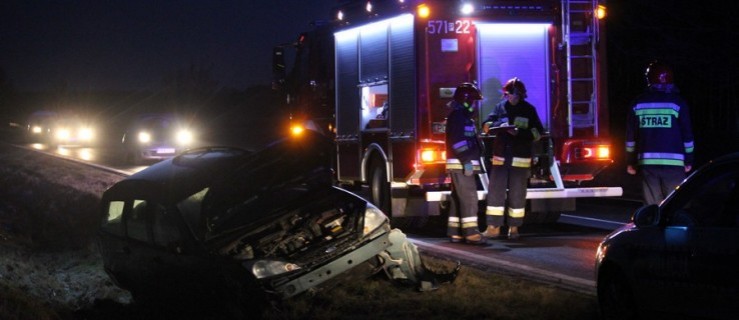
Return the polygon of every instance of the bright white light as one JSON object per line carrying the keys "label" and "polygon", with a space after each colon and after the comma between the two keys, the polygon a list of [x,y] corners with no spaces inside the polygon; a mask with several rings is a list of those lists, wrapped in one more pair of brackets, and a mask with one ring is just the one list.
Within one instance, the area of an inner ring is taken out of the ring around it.
{"label": "bright white light", "polygon": [[64,128],[60,129],[59,128],[56,132],[56,138],[62,140],[68,140],[71,136],[71,134],[69,130]]}
{"label": "bright white light", "polygon": [[464,15],[468,15],[474,12],[474,6],[470,3],[464,3],[461,7],[461,13]]}
{"label": "bright white light", "polygon": [[481,29],[485,31],[493,34],[516,35],[523,35],[540,34],[548,29],[552,24],[534,23],[497,23],[493,24],[474,24],[479,31]]}
{"label": "bright white light", "polygon": [[33,126],[31,130],[32,132],[37,134],[42,132],[43,129],[39,126]]}
{"label": "bright white light", "polygon": [[94,130],[90,128],[81,128],[79,132],[79,138],[85,141],[89,141],[94,139]]}
{"label": "bright white light", "polygon": [[138,137],[139,142],[144,143],[149,143],[151,140],[151,135],[147,132],[141,131],[143,132],[139,132]]}
{"label": "bright white light", "polygon": [[366,11],[368,12],[372,12],[373,8],[372,4],[370,4],[372,3],[368,1],[366,5]]}
{"label": "bright white light", "polygon": [[193,142],[193,133],[186,129],[182,129],[177,132],[176,137],[178,144],[183,145],[187,145]]}
{"label": "bright white light", "polygon": [[343,11],[338,11],[337,14],[337,19],[341,21],[342,19],[343,21],[344,17]]}

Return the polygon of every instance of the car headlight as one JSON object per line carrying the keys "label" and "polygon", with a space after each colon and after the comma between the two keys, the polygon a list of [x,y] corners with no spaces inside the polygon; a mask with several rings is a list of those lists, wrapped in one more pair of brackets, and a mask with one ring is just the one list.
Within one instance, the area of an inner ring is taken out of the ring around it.
{"label": "car headlight", "polygon": [[71,135],[69,130],[65,128],[61,128],[56,131],[55,137],[60,140],[65,140],[69,139]]}
{"label": "car headlight", "polygon": [[370,203],[367,203],[367,205],[364,216],[364,222],[363,235],[366,236],[372,234],[376,230],[389,222],[389,220],[385,214],[379,209]]}
{"label": "car headlight", "polygon": [[33,133],[38,134],[42,133],[43,129],[42,127],[38,126],[33,126],[31,130],[32,132]]}
{"label": "car headlight", "polygon": [[151,136],[148,132],[142,131],[138,133],[138,141],[142,143],[149,143],[151,140]]}
{"label": "car headlight", "polygon": [[251,268],[251,271],[257,279],[269,277],[301,269],[297,264],[281,261],[271,260],[259,260],[254,263]]}
{"label": "car headlight", "polygon": [[88,141],[94,139],[94,130],[91,128],[81,128],[79,132],[79,138],[82,140],[86,140]]}
{"label": "car headlight", "polygon": [[183,145],[187,145],[193,142],[193,135],[191,131],[184,129],[180,129],[176,134],[176,140],[178,144]]}

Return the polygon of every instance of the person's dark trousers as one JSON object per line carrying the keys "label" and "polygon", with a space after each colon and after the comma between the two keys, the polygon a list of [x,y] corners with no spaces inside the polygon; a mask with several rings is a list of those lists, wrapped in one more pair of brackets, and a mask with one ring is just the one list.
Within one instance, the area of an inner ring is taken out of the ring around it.
{"label": "person's dark trousers", "polygon": [[[522,226],[524,217],[526,201],[526,195],[531,168],[522,168],[505,165],[493,165],[490,171],[490,175],[487,199],[486,221],[488,226],[494,226],[498,227],[503,225],[514,226]],[[506,199],[508,200],[508,207],[505,211]],[[507,224],[505,220],[505,212],[508,216]]]}
{"label": "person's dark trousers", "polygon": [[452,200],[451,209],[449,215],[448,232],[448,236],[466,236],[474,235],[479,233],[477,211],[478,213],[477,186],[475,176],[466,176],[460,171],[452,171],[450,173],[452,180]]}
{"label": "person's dark trousers", "polygon": [[640,167],[643,180],[643,184],[642,185],[645,204],[659,204],[663,200],[685,179],[686,175],[683,166],[670,166],[648,165]]}

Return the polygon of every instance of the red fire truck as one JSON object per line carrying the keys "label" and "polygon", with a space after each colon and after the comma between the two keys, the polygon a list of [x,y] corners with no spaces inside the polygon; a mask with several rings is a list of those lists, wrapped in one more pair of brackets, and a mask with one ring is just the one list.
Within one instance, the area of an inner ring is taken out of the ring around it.
{"label": "red fire truck", "polygon": [[[459,83],[475,82],[483,92],[478,121],[482,121],[502,98],[501,87],[509,78],[518,77],[526,84],[530,103],[536,107],[548,134],[537,149],[528,196],[530,206],[526,220],[541,222],[555,220],[562,211],[574,210],[575,197],[621,196],[621,187],[582,187],[581,182],[591,180],[612,162],[608,132],[605,75],[604,5],[598,0],[525,1],[362,0],[345,1],[332,12],[332,20],[315,23],[315,30],[300,34],[296,42],[274,47],[274,87],[284,92],[295,133],[306,127],[330,135],[336,142],[336,177],[342,185],[368,186],[371,200],[395,219],[405,217],[425,218],[440,214],[448,201],[450,181],[445,172],[445,118],[449,111],[446,105]],[[486,174],[480,174],[478,198],[484,202],[488,182]],[[289,54],[295,55],[289,73],[285,63]],[[482,136],[487,145],[494,136]]]}

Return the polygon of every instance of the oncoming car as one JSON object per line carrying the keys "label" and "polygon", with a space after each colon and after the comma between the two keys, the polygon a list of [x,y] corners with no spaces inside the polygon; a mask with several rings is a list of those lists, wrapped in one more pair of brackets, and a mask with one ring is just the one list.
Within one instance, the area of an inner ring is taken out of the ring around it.
{"label": "oncoming car", "polygon": [[70,146],[87,147],[92,146],[96,143],[97,135],[96,130],[90,121],[77,116],[61,116],[52,125],[51,129],[50,144],[53,146]]}
{"label": "oncoming car", "polygon": [[60,146],[77,146],[81,147],[92,146],[96,142],[97,136],[96,130],[92,122],[72,113],[59,113],[52,111],[38,111],[30,114],[27,127],[28,133],[28,142],[35,143],[43,143],[53,147]]}
{"label": "oncoming car", "polygon": [[214,301],[225,310],[251,310],[264,308],[269,301],[279,301],[307,292],[317,292],[343,281],[365,278],[384,270],[389,277],[402,283],[418,285],[420,289],[434,289],[438,283],[453,281],[457,270],[440,275],[425,268],[415,247],[399,229],[391,229],[385,214],[357,195],[333,186],[330,172],[331,142],[317,135],[298,140],[282,139],[255,153],[233,148],[207,147],[188,150],[170,159],[162,161],[119,182],[104,192],[101,205],[103,222],[100,232],[100,245],[106,271],[119,286],[130,291],[137,302],[164,301],[185,301],[199,305]]}
{"label": "oncoming car", "polygon": [[27,123],[27,141],[31,143],[46,143],[50,142],[52,128],[58,117],[57,113],[52,111],[40,110],[32,113],[29,117]]}
{"label": "oncoming car", "polygon": [[695,319],[739,319],[739,153],[717,158],[693,173],[659,205],[644,206],[636,211],[630,223],[616,230],[604,239],[598,248],[595,265],[598,299],[604,319],[651,319],[673,317]]}
{"label": "oncoming car", "polygon": [[125,162],[129,164],[141,164],[147,161],[158,161],[172,157],[178,153],[193,146],[195,142],[195,138],[193,130],[190,124],[182,121],[172,114],[144,114],[137,117],[128,127],[122,138]]}

